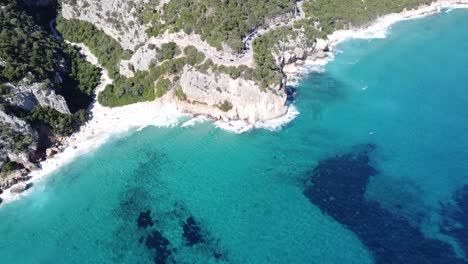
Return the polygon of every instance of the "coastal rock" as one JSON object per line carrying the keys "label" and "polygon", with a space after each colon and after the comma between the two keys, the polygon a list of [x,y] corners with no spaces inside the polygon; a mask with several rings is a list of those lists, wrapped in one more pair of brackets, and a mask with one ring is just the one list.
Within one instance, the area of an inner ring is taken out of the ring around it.
{"label": "coastal rock", "polygon": [[3,190],[5,190],[11,187],[17,183],[24,182],[30,179],[32,177],[28,176],[28,170],[24,169],[22,169],[13,172],[5,178],[1,179],[0,180],[0,191]]}
{"label": "coastal rock", "polygon": [[36,166],[29,161],[29,155],[36,150],[38,137],[37,132],[33,130],[29,124],[22,120],[14,116],[8,114],[0,110],[0,129],[3,131],[0,135],[0,159],[2,167],[7,160],[22,164],[24,167],[32,169]]}
{"label": "coastal rock", "polygon": [[[233,79],[226,74],[217,74],[211,72],[203,73],[193,69],[185,68],[180,80],[180,85],[187,98],[185,101],[179,101],[177,105],[180,110],[194,114],[206,115],[216,119],[229,120],[245,120],[252,124],[258,121],[270,120],[284,115],[287,111],[286,102],[287,96],[283,90],[277,91],[268,90],[262,91],[255,82],[247,80],[241,78]],[[232,107],[226,111],[222,111],[219,106],[225,102]]]}
{"label": "coastal rock", "polygon": [[60,149],[57,147],[54,147],[46,149],[46,157],[49,158],[55,155],[60,152]]}
{"label": "coastal rock", "polygon": [[28,184],[24,182],[21,182],[11,187],[10,192],[13,193],[21,193],[28,189]]}
{"label": "coastal rock", "polygon": [[316,50],[316,45],[310,42],[305,35],[301,32],[296,32],[297,34],[289,36],[286,38],[278,42],[275,46],[275,50],[273,53],[276,65],[281,68],[286,65],[305,60],[306,58]]}
{"label": "coastal rock", "polygon": [[13,152],[9,152],[8,155],[9,160],[17,163],[22,165],[29,170],[32,170],[37,169],[37,166],[29,160],[29,153],[25,152],[21,152],[17,153]]}
{"label": "coastal rock", "polygon": [[318,50],[327,51],[329,48],[329,42],[327,40],[321,39],[317,39],[315,43],[315,49]]}

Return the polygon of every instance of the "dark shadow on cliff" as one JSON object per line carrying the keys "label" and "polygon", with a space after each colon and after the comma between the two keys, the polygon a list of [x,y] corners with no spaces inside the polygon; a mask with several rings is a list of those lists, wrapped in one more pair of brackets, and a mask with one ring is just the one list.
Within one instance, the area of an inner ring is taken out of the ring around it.
{"label": "dark shadow on cliff", "polygon": [[375,148],[374,144],[355,146],[349,153],[323,160],[311,171],[307,175],[308,183],[303,193],[308,199],[325,213],[329,215],[355,233],[372,254],[376,263],[403,263],[408,264],[415,263],[445,263],[449,264],[468,263],[462,259],[456,257],[454,252],[448,244],[438,240],[426,238],[419,229],[414,227],[402,217],[394,214],[381,207],[378,203],[366,199],[365,193],[369,178],[377,174],[377,170],[370,165],[370,156]]}

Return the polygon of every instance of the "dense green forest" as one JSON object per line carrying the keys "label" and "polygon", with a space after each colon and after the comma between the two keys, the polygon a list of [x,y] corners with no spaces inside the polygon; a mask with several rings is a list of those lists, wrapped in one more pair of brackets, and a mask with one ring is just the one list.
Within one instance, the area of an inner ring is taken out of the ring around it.
{"label": "dense green forest", "polygon": [[195,32],[213,46],[221,50],[223,42],[238,52],[245,47],[242,41],[242,37],[246,35],[253,29],[262,25],[266,18],[271,18],[292,11],[296,2],[295,0],[268,0],[230,1],[208,0],[201,1],[185,0],[173,0],[168,3],[164,4],[161,12],[157,11],[155,3],[160,1],[154,0],[149,2],[141,13],[140,18],[142,22],[147,23],[151,22],[153,25],[148,32],[151,35],[156,36],[162,33],[167,29],[175,31],[183,31],[187,33]]}

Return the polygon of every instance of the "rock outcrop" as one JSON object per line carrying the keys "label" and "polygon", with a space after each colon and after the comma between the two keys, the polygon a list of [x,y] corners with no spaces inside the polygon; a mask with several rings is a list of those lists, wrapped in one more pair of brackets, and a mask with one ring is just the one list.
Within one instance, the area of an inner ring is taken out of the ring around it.
{"label": "rock outcrop", "polygon": [[226,74],[209,72],[205,73],[200,72],[193,69],[186,68],[180,79],[180,85],[187,98],[185,101],[178,101],[178,107],[183,111],[210,116],[215,119],[232,120],[238,119],[247,121],[252,124],[260,120],[270,120],[284,115],[287,111],[286,101],[287,97],[286,93],[282,90],[278,91],[274,91],[267,89],[261,90],[255,82],[247,80],[241,78],[233,79]]}
{"label": "rock outcrop", "polygon": [[295,35],[278,42],[275,47],[273,54],[275,61],[276,65],[281,68],[286,65],[294,63],[299,60],[305,60],[309,56],[313,54],[316,50],[317,43],[311,43],[305,35],[301,32],[296,32]]}
{"label": "rock outcrop", "polygon": [[0,129],[2,133],[0,135],[0,166],[7,161],[12,161],[21,164],[25,167],[31,169],[36,168],[29,160],[29,155],[36,150],[38,137],[37,132],[33,130],[29,124],[22,120],[14,116],[6,114],[6,113],[0,110]]}
{"label": "rock outcrop", "polygon": [[21,182],[16,184],[10,189],[11,194],[12,193],[19,193],[23,192],[28,189],[28,184],[24,182]]}
{"label": "rock outcrop", "polygon": [[46,83],[35,83],[29,84],[26,78],[15,86],[11,84],[6,84],[10,89],[9,95],[5,97],[5,101],[9,103],[10,105],[24,110],[31,111],[35,109],[39,105],[43,107],[48,107],[56,110],[61,113],[66,114],[71,114],[64,97],[60,95],[57,95],[53,89],[48,88]]}

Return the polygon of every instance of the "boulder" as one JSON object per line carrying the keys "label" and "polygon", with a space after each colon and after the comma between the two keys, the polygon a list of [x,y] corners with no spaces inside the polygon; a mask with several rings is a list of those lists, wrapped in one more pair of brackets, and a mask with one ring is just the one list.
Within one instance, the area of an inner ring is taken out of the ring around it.
{"label": "boulder", "polygon": [[13,193],[21,193],[28,189],[28,184],[24,182],[21,182],[11,187],[10,192]]}
{"label": "boulder", "polygon": [[61,151],[56,147],[53,147],[51,148],[46,149],[46,157],[49,158],[55,155]]}

